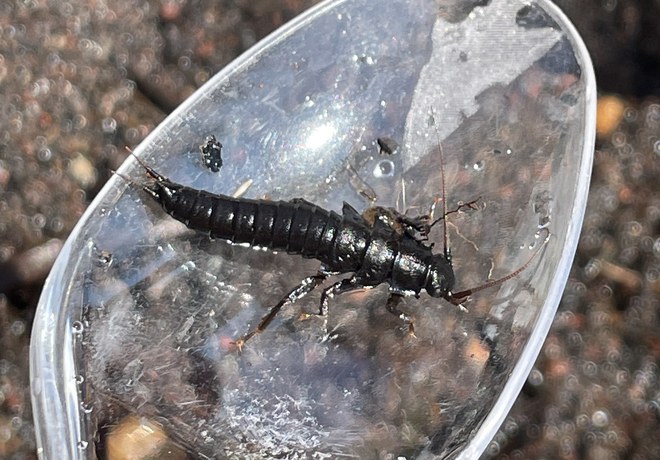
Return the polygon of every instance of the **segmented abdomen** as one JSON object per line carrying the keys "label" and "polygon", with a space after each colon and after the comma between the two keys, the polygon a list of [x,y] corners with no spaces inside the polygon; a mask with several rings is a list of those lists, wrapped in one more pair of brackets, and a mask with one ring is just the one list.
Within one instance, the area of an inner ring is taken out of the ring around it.
{"label": "segmented abdomen", "polygon": [[218,195],[185,187],[173,188],[174,184],[161,184],[161,202],[166,212],[192,229],[208,233],[211,237],[271,249],[318,259],[331,271],[348,272],[360,267],[369,238],[369,229],[358,222],[347,222],[343,217],[332,211],[328,211],[303,200],[279,201],[256,200]]}

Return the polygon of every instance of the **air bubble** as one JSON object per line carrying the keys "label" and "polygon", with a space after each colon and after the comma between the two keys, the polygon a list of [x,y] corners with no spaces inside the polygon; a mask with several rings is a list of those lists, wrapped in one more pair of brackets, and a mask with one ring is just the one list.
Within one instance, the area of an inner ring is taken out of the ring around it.
{"label": "air bubble", "polygon": [[77,385],[78,385],[82,384],[85,380],[84,376],[80,374],[79,374],[74,377],[74,380]]}
{"label": "air bubble", "polygon": [[82,440],[77,443],[77,445],[78,449],[83,450],[87,449],[89,443],[86,441]]}
{"label": "air bubble", "polygon": [[481,171],[484,169],[485,165],[484,161],[479,161],[475,163],[474,163],[472,167],[475,171]]}

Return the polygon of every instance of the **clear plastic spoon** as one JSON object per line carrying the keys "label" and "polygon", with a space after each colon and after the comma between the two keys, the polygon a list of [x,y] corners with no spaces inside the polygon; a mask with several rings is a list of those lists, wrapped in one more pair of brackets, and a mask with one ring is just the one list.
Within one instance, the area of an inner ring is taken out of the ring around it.
{"label": "clear plastic spoon", "polygon": [[[519,392],[551,323],[571,266],[586,201],[594,140],[595,82],[587,51],[568,20],[548,1],[493,0],[485,6],[466,6],[466,2],[426,0],[345,0],[324,2],[261,42],[207,83],[162,123],[135,151],[135,155],[164,176],[192,188],[259,199],[286,200],[299,197],[340,213],[343,200],[362,211],[375,203],[415,215],[425,214],[440,197],[451,207],[477,199],[479,208],[449,215],[447,229],[459,291],[511,273],[541,251],[519,276],[473,295],[461,308],[427,295],[406,298],[401,308],[415,318],[415,338],[405,334],[400,321],[386,310],[387,286],[333,298],[326,318],[307,317],[318,310],[318,292],[284,308],[265,332],[256,336],[239,352],[230,343],[247,331],[296,284],[319,269],[318,261],[210,240],[168,217],[137,184],[150,180],[131,156],[115,177],[106,185],[69,238],[45,286],[33,330],[31,372],[34,410],[42,458],[94,458],[100,436],[105,446],[119,435],[100,427],[123,427],[129,419],[158,430],[172,445],[195,458],[477,458],[485,449]],[[223,143],[223,165],[218,173],[206,168],[198,146],[212,133]],[[437,252],[444,246],[441,224],[429,234]],[[445,168],[446,196],[442,198],[441,149]]]}

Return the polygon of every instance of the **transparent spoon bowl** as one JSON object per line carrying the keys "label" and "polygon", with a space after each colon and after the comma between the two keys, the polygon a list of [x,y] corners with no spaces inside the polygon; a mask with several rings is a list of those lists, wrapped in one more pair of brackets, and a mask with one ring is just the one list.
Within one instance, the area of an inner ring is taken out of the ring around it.
{"label": "transparent spoon bowl", "polygon": [[[66,244],[44,288],[33,331],[31,371],[34,410],[42,458],[94,458],[102,455],[130,419],[159,431],[167,442],[192,458],[475,458],[485,449],[519,392],[551,323],[573,259],[586,200],[594,140],[595,84],[589,56],[571,24],[547,1],[492,0],[485,6],[466,6],[466,2],[426,0],[326,1],[275,33],[219,73],[164,121],[134,152],[144,162],[177,183],[215,193],[269,200],[301,198],[340,214],[344,200],[361,212],[375,204],[422,216],[443,199],[448,209],[476,199],[478,207],[447,215],[447,237],[459,292],[511,273],[535,258],[517,277],[472,295],[461,308],[426,294],[406,297],[400,308],[414,317],[415,336],[408,335],[399,318],[387,312],[388,284],[331,298],[328,316],[317,318],[320,290],[284,308],[265,331],[251,339],[239,353],[230,343],[252,328],[290,289],[320,269],[320,261],[216,241],[170,218],[139,185],[150,181],[135,158],[130,157],[91,205]],[[198,146],[212,133],[223,143],[223,165],[218,173],[206,168]],[[433,226],[428,243],[443,251],[443,224]]]}

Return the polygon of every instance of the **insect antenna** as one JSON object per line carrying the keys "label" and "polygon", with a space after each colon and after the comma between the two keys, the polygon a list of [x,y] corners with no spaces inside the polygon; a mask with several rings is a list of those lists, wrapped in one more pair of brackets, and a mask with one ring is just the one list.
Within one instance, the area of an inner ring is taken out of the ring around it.
{"label": "insect antenna", "polygon": [[[480,196],[468,202],[459,202],[456,208],[448,211],[447,208],[447,201],[444,152],[437,125],[434,116],[435,112],[432,107],[429,123],[434,126],[440,158],[440,166],[442,186],[441,187],[442,195],[441,199],[436,198],[433,204],[429,215],[431,222],[426,228],[427,234],[433,226],[443,220],[443,253],[446,259],[450,261],[451,257],[451,250],[449,250],[447,224],[447,216],[451,214],[457,213],[464,208],[468,208],[474,210],[478,210],[477,203],[481,200]],[[433,221],[433,216],[435,207],[439,201],[442,201],[442,215]]]}
{"label": "insect antenna", "polygon": [[[451,253],[448,247],[447,220],[446,218],[447,214],[446,201],[446,185],[445,174],[444,153],[437,125],[435,122],[435,112],[433,108],[431,108],[429,123],[433,125],[435,132],[439,150],[441,179],[442,184],[441,189],[442,197],[441,201],[442,203],[442,212],[441,217],[433,221],[428,228],[429,230],[442,219],[443,222],[443,253],[447,261],[451,261]],[[476,201],[470,202],[467,206],[471,207]],[[458,211],[461,207],[460,205],[456,210],[451,212]]]}
{"label": "insect antenna", "polygon": [[111,173],[118,176],[130,185],[136,186],[137,187],[142,188],[143,186],[131,178],[115,170],[111,169],[110,168]]}
{"label": "insect antenna", "polygon": [[[159,198],[157,191],[153,186],[151,186],[139,183],[133,179],[115,170],[111,170],[112,173],[122,178],[126,182],[143,190],[158,200]],[[152,168],[145,163],[127,146],[126,149],[137,161],[145,170],[149,176],[157,182],[161,182],[168,181],[166,177],[158,173]]]}
{"label": "insect antenna", "polygon": [[[446,207],[446,196],[447,198],[446,189],[446,184],[443,147],[441,143],[439,143],[440,165],[442,180],[442,205],[443,227],[443,251],[446,259],[449,261],[451,260],[451,256],[450,251],[448,247],[448,242],[447,219],[445,218],[447,210]],[[436,129],[436,135],[437,133],[437,126],[434,125]]]}
{"label": "insect antenna", "polygon": [[126,149],[137,161],[145,170],[149,176],[157,181],[164,181],[168,179],[166,177],[158,173],[152,168],[149,166],[134,153],[133,150],[126,146]]}
{"label": "insect antenna", "polygon": [[[447,215],[460,211],[463,207],[467,207],[471,209],[476,209],[476,203],[482,198],[480,197],[467,203],[459,203],[456,209],[447,212],[447,201],[444,153],[437,125],[435,121],[434,111],[432,107],[429,121],[434,127],[438,144],[438,148],[440,157],[440,168],[442,184],[441,188],[442,194],[442,215],[437,219],[433,220],[427,229],[431,228],[441,220],[443,221],[443,250],[446,260],[451,264],[451,252],[448,246]],[[542,244],[530,257],[522,266],[507,275],[500,278],[469,289],[466,289],[456,293],[449,293],[447,300],[456,305],[460,305],[466,298],[475,293],[501,284],[517,276],[526,269],[543,249],[549,240],[550,234],[549,229],[544,229],[547,233]]]}
{"label": "insect antenna", "polygon": [[448,300],[457,306],[469,296],[475,293],[501,284],[510,279],[514,278],[530,266],[530,265],[536,257],[543,249],[548,242],[550,237],[550,233],[548,229],[544,229],[547,233],[541,245],[530,257],[524,264],[514,271],[505,276],[478,286],[455,293],[451,293],[451,297]]}

